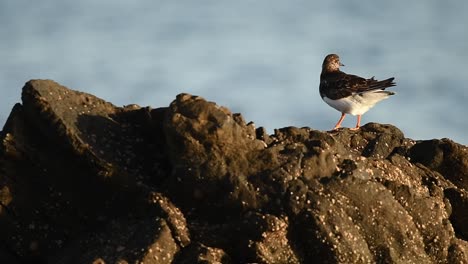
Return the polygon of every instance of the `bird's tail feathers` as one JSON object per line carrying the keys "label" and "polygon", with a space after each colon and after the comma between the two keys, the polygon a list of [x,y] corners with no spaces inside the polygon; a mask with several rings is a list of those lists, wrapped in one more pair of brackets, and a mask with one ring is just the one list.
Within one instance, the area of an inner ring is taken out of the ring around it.
{"label": "bird's tail feathers", "polygon": [[392,91],[379,90],[375,90],[371,92],[376,93],[380,93],[385,94],[389,96],[391,95],[395,95],[396,93]]}
{"label": "bird's tail feathers", "polygon": [[[385,80],[380,81],[376,81],[370,84],[369,86],[369,90],[383,89],[381,90],[383,90],[389,87],[396,86],[396,83],[392,81],[396,78],[392,77]],[[371,80],[374,80],[372,77]]]}

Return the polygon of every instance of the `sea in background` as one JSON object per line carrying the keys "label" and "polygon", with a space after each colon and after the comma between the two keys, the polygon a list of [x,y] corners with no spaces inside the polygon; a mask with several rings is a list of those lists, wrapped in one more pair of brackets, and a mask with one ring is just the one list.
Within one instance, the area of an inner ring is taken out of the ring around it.
{"label": "sea in background", "polygon": [[[216,0],[184,1],[52,0],[32,1],[18,0],[12,1],[2,0],[0,6],[0,129],[5,122],[14,104],[20,101],[21,88],[28,79],[52,79],[70,88],[94,94],[119,106],[133,103],[154,108],[168,106],[177,94],[184,92],[201,96],[242,114],[247,121],[254,121],[257,127],[263,126],[272,134],[273,129],[287,126],[308,127],[321,130],[330,130],[341,114],[321,101],[318,90],[322,59],[329,53],[338,53],[346,66],[341,69],[345,72],[380,79],[394,76],[398,85],[392,89],[398,94],[376,106],[363,116],[362,123],[375,122],[392,124],[400,128],[406,136],[415,139],[449,138],[468,146],[468,1],[438,0],[394,1],[354,0],[309,1],[249,0],[230,1]],[[357,118],[348,116],[343,126],[353,127]]]}

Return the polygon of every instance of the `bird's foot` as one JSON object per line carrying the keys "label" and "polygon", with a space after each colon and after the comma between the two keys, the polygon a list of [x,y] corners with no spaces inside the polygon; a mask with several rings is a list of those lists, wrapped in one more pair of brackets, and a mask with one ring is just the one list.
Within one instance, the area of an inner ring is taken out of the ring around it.
{"label": "bird's foot", "polygon": [[340,126],[336,126],[332,129],[328,131],[331,132],[336,132],[340,130],[341,129],[343,128]]}

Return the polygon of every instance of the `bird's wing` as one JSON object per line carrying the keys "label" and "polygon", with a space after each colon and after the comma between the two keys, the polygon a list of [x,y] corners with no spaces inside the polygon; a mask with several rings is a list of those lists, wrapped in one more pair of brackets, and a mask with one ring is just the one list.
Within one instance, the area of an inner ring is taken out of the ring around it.
{"label": "bird's wing", "polygon": [[392,82],[394,78],[390,78],[382,81],[375,80],[374,77],[367,79],[354,75],[344,73],[340,71],[341,72],[329,73],[321,76],[321,82],[320,87],[321,93],[326,89],[330,99],[336,99],[346,97],[355,94],[363,93],[374,90],[379,89],[383,89],[396,85]]}

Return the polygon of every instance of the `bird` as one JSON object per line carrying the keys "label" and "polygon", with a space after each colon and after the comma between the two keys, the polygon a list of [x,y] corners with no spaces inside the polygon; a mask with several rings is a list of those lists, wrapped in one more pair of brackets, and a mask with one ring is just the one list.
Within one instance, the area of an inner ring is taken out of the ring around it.
{"label": "bird", "polygon": [[360,128],[361,116],[376,104],[381,101],[395,94],[395,92],[389,91],[385,91],[386,88],[395,86],[394,77],[379,81],[372,77],[368,79],[340,71],[340,67],[345,65],[341,63],[338,54],[329,54],[324,59],[321,72],[319,89],[320,95],[324,102],[330,106],[341,112],[341,117],[332,130],[340,128],[346,114],[357,115],[357,122],[355,128],[350,129],[357,130]]}

